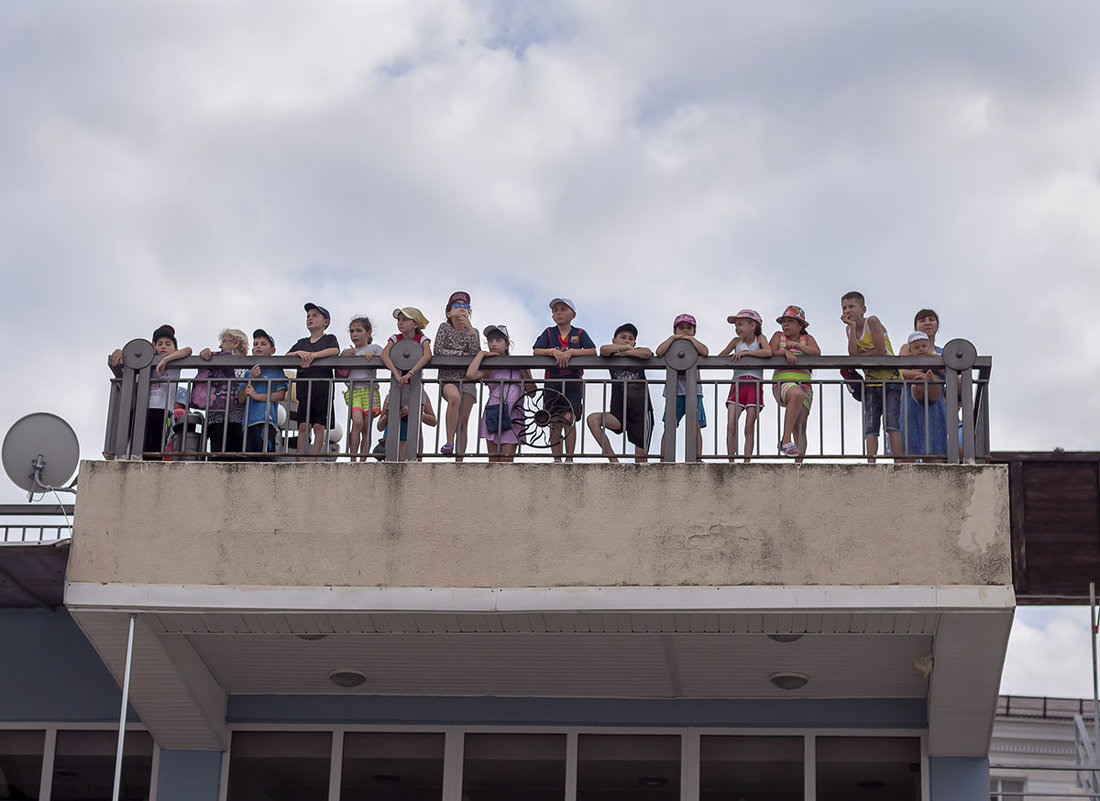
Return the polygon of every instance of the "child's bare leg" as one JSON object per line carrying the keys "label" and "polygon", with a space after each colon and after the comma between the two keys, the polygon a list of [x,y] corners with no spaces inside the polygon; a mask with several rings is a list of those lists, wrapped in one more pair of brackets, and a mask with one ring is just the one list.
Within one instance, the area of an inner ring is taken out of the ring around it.
{"label": "child's bare leg", "polygon": [[495,441],[487,439],[485,442],[489,462],[494,463],[502,460],[499,455],[500,447]]}
{"label": "child's bare leg", "polygon": [[588,416],[587,420],[587,424],[594,437],[601,447],[602,453],[607,456],[610,462],[617,462],[618,460],[610,444],[604,429],[609,425],[615,428],[619,428],[619,422],[614,416],[608,413],[593,413]]}
{"label": "child's bare leg", "polygon": [[697,417],[696,417],[693,423],[696,442],[696,461],[702,461],[703,440],[702,438],[701,427]]}
{"label": "child's bare leg", "polygon": [[573,425],[574,419],[572,412],[566,412],[562,414],[562,422],[557,425],[557,436],[553,438],[558,444],[556,449],[552,448],[556,457],[560,456],[562,452],[562,435],[568,425],[568,433],[564,435],[565,461],[571,462],[575,453],[576,435],[576,427]]}
{"label": "child's bare leg", "polygon": [[641,464],[647,463],[648,459],[648,453],[646,449],[636,445],[634,463]]}
{"label": "child's bare leg", "polygon": [[891,453],[894,457],[894,462],[910,461],[903,458],[903,445],[900,431],[891,429],[887,429],[887,435],[890,446]]}
{"label": "child's bare leg", "polygon": [[796,386],[790,386],[787,391],[787,395],[784,404],[785,409],[783,434],[781,444],[785,444],[794,440],[794,433],[803,409],[804,395],[803,390]]}
{"label": "child's bare leg", "polygon": [[303,456],[308,453],[309,445],[309,425],[306,423],[299,424],[298,433],[297,449],[299,456]]}
{"label": "child's bare leg", "polygon": [[313,424],[313,445],[312,450],[315,455],[321,453],[323,449],[327,448],[326,426],[319,424]]}
{"label": "child's bare leg", "polygon": [[[737,445],[738,441],[736,427],[742,408],[739,404],[732,403],[727,405],[727,451],[730,463],[735,461],[738,451]],[[746,453],[751,452],[746,443]]]}
{"label": "child's bare leg", "polygon": [[513,462],[516,451],[518,447],[516,443],[505,443],[500,446],[500,453],[498,457],[498,462]]}
{"label": "child's bare leg", "polygon": [[361,442],[361,461],[367,461],[371,454],[372,438],[373,427],[376,416],[373,410],[365,413],[364,422],[364,429]]}
{"label": "child's bare leg", "polygon": [[866,445],[866,454],[868,463],[872,464],[876,463],[876,459],[878,447],[878,435],[868,434],[865,439]]}
{"label": "child's bare leg", "polygon": [[744,462],[749,463],[754,453],[755,441],[755,427],[758,415],[758,409],[755,407],[746,407],[745,412],[744,447]]}
{"label": "child's bare leg", "polygon": [[351,455],[351,461],[356,461],[356,455],[360,450],[360,446],[363,438],[364,420],[363,411],[360,409],[353,409],[351,419],[351,429],[349,435],[349,451]]}
{"label": "child's bare leg", "polygon": [[799,464],[803,461],[806,451],[808,443],[807,436],[807,427],[809,416],[809,409],[802,407],[800,411],[793,434],[793,440],[799,451],[799,455],[795,458],[795,462]]}
{"label": "child's bare leg", "polygon": [[462,462],[462,453],[465,453],[468,439],[468,423],[471,410],[476,400],[475,396],[467,393],[461,393],[461,396],[455,446],[456,462]]}
{"label": "child's bare leg", "polygon": [[446,403],[445,422],[445,442],[453,446],[458,425],[460,405],[460,393],[458,385],[453,383],[443,384],[442,393]]}

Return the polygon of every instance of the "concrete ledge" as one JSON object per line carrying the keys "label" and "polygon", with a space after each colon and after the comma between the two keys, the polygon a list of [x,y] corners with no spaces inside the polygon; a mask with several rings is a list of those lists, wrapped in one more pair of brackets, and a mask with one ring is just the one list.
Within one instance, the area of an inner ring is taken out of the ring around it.
{"label": "concrete ledge", "polygon": [[69,582],[270,587],[635,587],[789,585],[1011,585],[1006,468],[999,466],[738,465],[352,464],[257,464],[90,462],[82,463],[68,578]]}

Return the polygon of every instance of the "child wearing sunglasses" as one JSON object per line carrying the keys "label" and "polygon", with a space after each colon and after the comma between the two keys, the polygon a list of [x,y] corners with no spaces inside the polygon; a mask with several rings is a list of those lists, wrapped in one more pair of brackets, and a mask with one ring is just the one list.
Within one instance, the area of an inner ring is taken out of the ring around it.
{"label": "child wearing sunglasses", "polygon": [[[466,448],[468,420],[477,395],[476,382],[466,380],[466,371],[460,368],[446,368],[438,370],[442,395],[446,403],[445,426],[445,442],[440,449],[441,454],[447,456],[454,455],[457,461],[461,461]],[[438,327],[434,347],[434,356],[473,356],[481,351],[480,335],[471,323],[471,305],[469,293],[457,291],[451,295],[445,308],[446,319]]]}

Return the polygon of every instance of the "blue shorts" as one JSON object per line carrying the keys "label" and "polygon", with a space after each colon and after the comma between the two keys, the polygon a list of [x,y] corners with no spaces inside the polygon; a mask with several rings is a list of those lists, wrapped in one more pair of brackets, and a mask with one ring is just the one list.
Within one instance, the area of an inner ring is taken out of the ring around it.
{"label": "blue shorts", "polygon": [[[704,405],[702,396],[696,395],[696,417],[701,429],[705,428],[707,424]],[[676,421],[678,426],[686,413],[686,396],[678,394],[676,402]],[[665,418],[663,414],[661,422],[665,422]]]}
{"label": "blue shorts", "polygon": [[903,386],[900,382],[883,383],[865,385],[862,406],[863,412],[864,434],[878,436],[880,432],[880,421],[884,422],[887,431],[900,431],[900,416]]}

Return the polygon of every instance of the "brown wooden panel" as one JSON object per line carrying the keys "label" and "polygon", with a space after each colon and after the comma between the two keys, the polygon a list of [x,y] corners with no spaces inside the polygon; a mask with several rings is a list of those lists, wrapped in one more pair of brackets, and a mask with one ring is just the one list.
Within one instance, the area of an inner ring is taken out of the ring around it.
{"label": "brown wooden panel", "polygon": [[1100,583],[1100,453],[1052,453],[994,453],[991,461],[1009,466],[1009,503],[1012,541],[1014,585],[1021,603],[1088,603],[1089,581]]}

